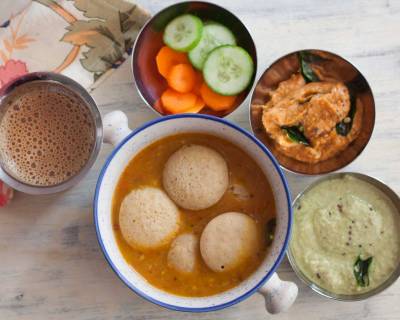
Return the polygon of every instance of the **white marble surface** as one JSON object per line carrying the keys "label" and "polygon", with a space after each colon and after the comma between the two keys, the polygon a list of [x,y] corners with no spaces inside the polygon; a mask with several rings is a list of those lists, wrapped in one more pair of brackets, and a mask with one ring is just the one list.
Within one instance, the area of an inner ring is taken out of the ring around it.
{"label": "white marble surface", "polygon": [[[262,297],[255,295],[240,304],[222,311],[196,315],[172,312],[150,304],[134,294],[122,284],[107,264],[99,248],[93,225],[91,204],[95,183],[100,169],[111,149],[106,145],[91,172],[79,185],[68,191],[58,195],[35,197],[18,193],[10,206],[0,210],[0,319],[10,320],[63,319],[184,319],[263,319],[272,317],[265,314]],[[345,170],[367,173],[385,181],[399,194],[400,186],[400,0],[331,1],[309,0],[298,1],[294,0],[256,0],[250,1],[224,0],[218,2],[238,15],[249,28],[258,47],[259,61],[258,75],[278,57],[291,51],[303,48],[319,48],[336,52],[353,62],[363,73],[369,81],[375,95],[377,112],[376,124],[372,139],[363,154]],[[298,280],[285,259],[279,270],[281,277],[295,281],[300,287],[299,298],[289,312],[274,316],[273,319],[339,319],[343,320],[368,319],[400,319],[400,280],[383,293],[366,301],[347,303],[328,300],[315,294]],[[140,100],[132,84],[129,63],[125,64],[93,93],[103,113],[117,109],[126,111],[133,129],[142,123],[155,117]],[[244,127],[249,128],[247,103],[228,118]],[[313,180],[288,174],[288,178],[294,195]],[[139,2],[154,12],[174,1],[141,0]]]}

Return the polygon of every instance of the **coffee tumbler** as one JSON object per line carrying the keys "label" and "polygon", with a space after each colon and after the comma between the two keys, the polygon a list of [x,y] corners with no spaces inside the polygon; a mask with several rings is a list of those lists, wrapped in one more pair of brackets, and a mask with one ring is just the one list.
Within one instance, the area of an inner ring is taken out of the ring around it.
{"label": "coffee tumbler", "polygon": [[[87,151],[88,156],[83,164],[78,171],[66,179],[55,184],[46,185],[30,183],[14,174],[9,169],[5,162],[5,156],[0,148],[0,179],[8,185],[16,190],[26,193],[39,195],[60,192],[69,188],[79,182],[87,173],[94,163],[99,152],[103,141],[104,135],[103,131],[106,132],[105,140],[111,142],[121,135],[124,135],[130,131],[127,126],[127,117],[120,111],[115,111],[105,117],[103,121],[97,106],[94,100],[86,90],[79,84],[73,80],[63,75],[49,72],[36,72],[21,76],[0,89],[0,128],[4,125],[3,121],[6,108],[5,102],[12,99],[12,94],[22,85],[41,82],[50,86],[55,85],[71,92],[79,98],[80,104],[85,109],[85,116],[89,115],[93,130],[93,142]],[[65,158],[59,159],[60,163],[67,161],[72,161],[71,156],[65,153]],[[82,143],[77,139],[68,143]],[[103,122],[107,128],[103,130]],[[40,127],[40,122],[36,124]],[[14,125],[18,126],[18,122]],[[56,112],[63,112],[59,110]]]}

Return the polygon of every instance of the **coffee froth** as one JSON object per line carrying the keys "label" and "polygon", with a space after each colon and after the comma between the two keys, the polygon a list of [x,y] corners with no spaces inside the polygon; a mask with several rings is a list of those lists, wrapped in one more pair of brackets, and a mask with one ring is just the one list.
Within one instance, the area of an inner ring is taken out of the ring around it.
{"label": "coffee froth", "polygon": [[61,84],[47,81],[34,81],[19,86],[1,102],[0,115],[0,160],[4,170],[16,179],[27,184],[38,186],[51,186],[59,184],[74,176],[84,167],[91,155],[95,142],[95,126],[89,108],[83,99]]}

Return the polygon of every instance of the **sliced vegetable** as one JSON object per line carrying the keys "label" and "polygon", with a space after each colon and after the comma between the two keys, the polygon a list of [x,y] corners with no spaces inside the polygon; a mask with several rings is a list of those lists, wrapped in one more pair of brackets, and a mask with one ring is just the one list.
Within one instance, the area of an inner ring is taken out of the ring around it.
{"label": "sliced vegetable", "polygon": [[236,96],[226,96],[218,94],[212,90],[204,83],[203,84],[200,89],[200,93],[206,105],[215,111],[219,111],[226,110],[230,108],[234,105],[236,98]]}
{"label": "sliced vegetable", "polygon": [[236,45],[236,41],[235,37],[231,31],[223,25],[215,23],[212,23],[204,26],[201,38],[199,42],[196,47],[189,51],[189,59],[193,66],[198,69],[202,70],[206,59],[209,53],[214,49],[219,46],[224,45]]}
{"label": "sliced vegetable", "polygon": [[336,125],[336,130],[337,134],[344,136],[345,136],[350,132],[352,127],[353,121],[356,111],[356,100],[353,94],[350,94],[350,109],[348,115],[340,122]]}
{"label": "sliced vegetable", "polygon": [[302,144],[308,146],[310,146],[310,142],[309,141],[305,136],[298,126],[282,126],[281,129],[285,131],[290,139],[294,142]]}
{"label": "sliced vegetable", "polygon": [[171,89],[167,89],[162,95],[161,98],[162,104],[164,109],[169,112],[173,114],[181,113],[187,110],[195,107],[197,98],[195,94],[191,93],[180,93]]}
{"label": "sliced vegetable", "polygon": [[356,281],[358,286],[364,287],[369,286],[369,268],[372,262],[373,258],[374,257],[370,257],[364,260],[359,256],[354,264],[353,271]]}
{"label": "sliced vegetable", "polygon": [[201,20],[197,17],[193,15],[189,14],[185,14],[175,18],[170,22],[169,22],[164,31],[163,39],[165,44],[171,48],[175,50],[182,51],[186,52],[194,48],[199,42],[201,38],[203,28],[203,24]]}
{"label": "sliced vegetable", "polygon": [[173,89],[177,91],[182,93],[186,93],[192,91],[196,82],[196,72],[190,64],[179,64],[172,67],[167,77],[167,81],[169,86]]}
{"label": "sliced vegetable", "polygon": [[225,45],[217,48],[210,52],[204,64],[203,73],[204,78],[208,86],[217,93],[228,96],[233,96],[243,91],[250,84],[254,71],[254,65],[251,56],[242,48],[237,46]]}
{"label": "sliced vegetable", "polygon": [[195,84],[193,90],[194,93],[199,96],[201,95],[200,91],[202,84],[203,86],[204,81],[203,77],[201,73],[197,71],[196,74],[196,79]]}
{"label": "sliced vegetable", "polygon": [[166,46],[163,46],[159,51],[156,57],[156,62],[159,73],[166,78],[171,68],[175,65],[183,63],[189,63],[188,59],[186,54],[179,52],[176,51]]}
{"label": "sliced vegetable", "polygon": [[298,57],[299,55],[300,69],[301,73],[306,83],[313,82],[318,82],[320,81],[318,77],[314,72],[311,66],[311,57],[310,59],[311,54],[306,51],[300,51]]}
{"label": "sliced vegetable", "polygon": [[205,104],[204,100],[200,97],[197,97],[195,104],[195,106],[193,108],[185,110],[183,113],[197,113],[201,111],[204,108]]}

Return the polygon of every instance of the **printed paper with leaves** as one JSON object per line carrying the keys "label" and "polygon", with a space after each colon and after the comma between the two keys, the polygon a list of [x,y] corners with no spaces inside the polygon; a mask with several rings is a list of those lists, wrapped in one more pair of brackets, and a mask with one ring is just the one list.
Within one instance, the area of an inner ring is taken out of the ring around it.
{"label": "printed paper with leaves", "polygon": [[3,24],[0,28],[0,87],[21,74],[36,71],[51,71],[63,73],[81,83],[85,88],[92,89],[97,86],[102,79],[114,69],[118,67],[129,55],[136,36],[140,29],[149,17],[147,12],[130,1],[116,0],[34,0],[24,11]]}

